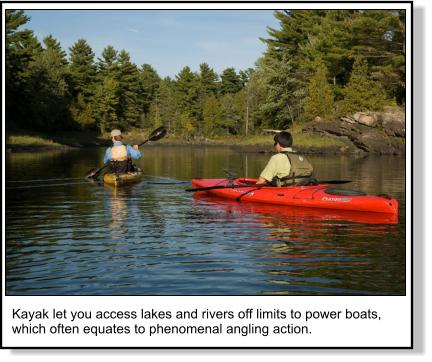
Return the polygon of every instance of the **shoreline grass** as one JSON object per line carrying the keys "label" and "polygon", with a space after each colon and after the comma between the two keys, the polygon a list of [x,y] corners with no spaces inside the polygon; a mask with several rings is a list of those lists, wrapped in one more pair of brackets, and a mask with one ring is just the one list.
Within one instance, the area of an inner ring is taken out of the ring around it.
{"label": "shoreline grass", "polygon": [[62,147],[63,145],[52,140],[40,136],[30,135],[10,135],[6,137],[6,146],[17,146],[30,147],[28,146],[37,147],[37,146],[44,147]]}
{"label": "shoreline grass", "polygon": [[[6,147],[10,149],[17,150],[21,149],[26,150],[30,148],[38,149],[70,147],[103,146],[110,146],[110,137],[109,133],[101,135],[94,132],[69,132],[53,135],[22,131],[17,131],[6,134]],[[264,134],[253,134],[248,136],[240,135],[236,136],[232,135],[226,136],[221,135],[210,137],[199,136],[192,138],[188,138],[177,135],[169,134],[164,138],[157,142],[148,144],[158,144],[178,146],[194,145],[201,146],[224,146],[247,147],[254,148],[259,151],[266,150],[272,151],[274,133],[266,133]],[[314,152],[339,151],[348,150],[349,146],[344,142],[334,137],[311,135],[306,134],[293,130],[294,148],[304,151],[311,150]],[[152,130],[134,130],[124,133],[124,141],[127,143],[140,143],[147,139]]]}
{"label": "shoreline grass", "polygon": [[[235,146],[255,146],[272,148],[274,133],[267,133],[258,135],[254,134],[247,136],[242,135],[218,136],[208,137],[200,136],[190,139],[183,137],[169,134],[163,139],[157,142],[162,144],[185,145],[189,144],[206,145]],[[310,135],[300,132],[293,131],[292,133],[294,141],[294,148],[309,149],[347,148],[349,144],[335,137],[328,136]],[[150,129],[148,132],[134,131],[124,134],[124,138],[125,142],[141,142],[147,138],[151,131]]]}

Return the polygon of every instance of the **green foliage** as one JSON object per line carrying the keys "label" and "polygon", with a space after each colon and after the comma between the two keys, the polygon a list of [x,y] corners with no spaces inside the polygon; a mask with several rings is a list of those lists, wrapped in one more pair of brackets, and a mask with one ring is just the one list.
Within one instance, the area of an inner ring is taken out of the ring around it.
{"label": "green foliage", "polygon": [[162,120],[159,107],[158,104],[154,103],[150,106],[149,114],[149,118],[150,122],[149,123],[151,124],[152,128],[157,128],[161,126],[162,124]]}
{"label": "green foliage", "polygon": [[118,72],[118,54],[116,50],[110,45],[109,44],[102,52],[102,58],[98,58],[97,69],[98,67],[98,72],[100,76],[105,76],[112,75]]}
{"label": "green foliage", "polygon": [[201,112],[199,98],[199,85],[200,87],[199,77],[196,73],[192,72],[190,68],[186,66],[179,73],[176,77],[176,81],[175,83],[177,104],[178,104],[180,113],[182,113],[182,120],[180,123],[187,129],[187,133],[191,134],[201,129]]}
{"label": "green foliage", "polygon": [[139,101],[139,97],[141,88],[140,75],[137,66],[131,62],[129,54],[123,50],[118,54],[119,85],[119,92],[120,96],[119,103],[119,127],[125,130],[131,127],[139,127],[141,118],[140,117],[142,108]]}
{"label": "green foliage", "polygon": [[[340,101],[344,111],[360,111],[354,107],[378,109],[384,104],[394,103],[394,99],[403,104],[405,93],[405,11],[384,10],[290,10],[274,12],[280,23],[280,29],[269,29],[269,38],[264,40],[268,46],[265,56],[257,65],[257,72],[263,74],[268,90],[266,99],[261,105],[263,124],[279,128],[297,120],[306,119],[317,113],[316,105],[312,107],[312,98],[305,99],[306,94],[312,92],[312,79],[317,76],[314,63],[320,58],[328,70],[330,80],[333,85],[333,97]],[[361,55],[368,65],[368,81],[374,87],[365,94],[364,86],[354,85],[354,80],[351,74],[353,58]],[[357,86],[367,98],[361,102],[361,96],[354,93]],[[327,89],[326,93],[329,103],[331,97]],[[358,102],[353,100],[358,97]],[[376,97],[374,102],[371,97]]]}
{"label": "green foliage", "polygon": [[102,134],[111,129],[120,127],[118,112],[120,101],[120,85],[117,79],[109,78],[105,78],[96,88],[94,99],[94,120],[100,130],[101,134]]}
{"label": "green foliage", "polygon": [[37,53],[29,63],[27,68],[28,78],[27,88],[32,95],[29,105],[32,115],[30,120],[33,124],[32,128],[39,129],[59,129],[71,127],[72,123],[68,107],[70,96],[68,82],[69,74],[65,54],[61,49],[60,44],[51,36],[44,39],[44,43],[46,48]]}
{"label": "green foliage", "polygon": [[201,98],[212,94],[215,95],[218,93],[218,77],[217,73],[213,69],[209,67],[207,63],[201,63],[200,66],[200,90]]}
{"label": "green foliage", "polygon": [[79,94],[72,102],[70,106],[70,110],[72,117],[75,121],[80,127],[82,129],[88,129],[95,128],[96,124],[96,120],[94,117],[94,109],[93,104],[88,102],[85,98],[83,94]]}
{"label": "green foliage", "polygon": [[211,136],[218,133],[218,128],[220,128],[223,123],[223,116],[221,106],[218,100],[215,95],[211,95],[206,97],[203,103],[203,115],[204,129],[204,133]]}
{"label": "green foliage", "polygon": [[304,116],[306,120],[311,120],[318,116],[319,116],[325,119],[333,119],[334,115],[334,97],[333,92],[327,80],[327,70],[324,63],[319,58],[315,63],[315,74],[310,79],[308,89],[308,95],[305,100],[304,109]]}
{"label": "green foliage", "polygon": [[96,67],[94,63],[94,54],[91,48],[84,39],[79,39],[70,49],[70,63],[69,67],[72,80],[72,89],[74,97],[82,96],[85,101],[92,96],[96,73]]}
{"label": "green foliage", "polygon": [[344,90],[344,99],[340,102],[339,109],[339,114],[344,115],[360,111],[377,111],[382,109],[386,102],[385,93],[380,83],[373,80],[368,73],[368,66],[365,60],[360,57],[357,57],[354,63],[349,83],[347,85]]}
{"label": "green foliage", "polygon": [[220,99],[223,117],[222,119],[222,123],[218,124],[218,127],[225,130],[226,134],[239,134],[242,128],[244,120],[245,104],[244,93],[239,92],[232,96],[228,94],[223,95]]}
{"label": "green foliage", "polygon": [[143,64],[140,73],[141,99],[143,112],[146,114],[149,112],[152,102],[156,101],[157,96],[158,98],[158,93],[161,80],[157,72],[148,64]]}
{"label": "green foliage", "polygon": [[25,15],[23,10],[5,10],[5,71],[6,105],[6,123],[8,127],[32,127],[31,119],[32,113],[25,105],[31,101],[32,94],[28,87],[29,78],[29,74],[26,70],[35,55],[41,50],[41,46],[30,29],[18,29],[29,21],[29,17]]}
{"label": "green foliage", "polygon": [[221,76],[221,93],[224,94],[232,93],[233,94],[239,92],[242,88],[243,87],[241,78],[236,72],[234,68],[226,68],[223,72]]}
{"label": "green foliage", "polygon": [[180,113],[178,117],[179,119],[180,130],[180,134],[184,135],[185,136],[192,136],[195,134],[196,130],[195,122],[194,118],[189,115],[191,114],[185,113]]}
{"label": "green foliage", "polygon": [[153,128],[163,124],[174,134],[188,136],[249,135],[263,128],[281,129],[296,126],[298,122],[319,116],[329,119],[337,115],[366,110],[377,110],[386,104],[404,103],[405,91],[405,14],[403,10],[292,10],[276,11],[275,16],[279,21],[279,28],[268,28],[267,50],[262,58],[257,60],[256,67],[237,71],[229,66],[219,75],[206,63],[200,64],[198,73],[186,66],[173,78],[160,78],[156,70],[148,63],[139,67],[131,61],[129,53],[125,50],[118,51],[110,45],[106,46],[96,61],[94,52],[85,39],[79,39],[65,52],[58,41],[51,36],[46,37],[41,45],[31,30],[22,28],[30,19],[23,11],[5,10],[6,121],[9,128],[18,127],[39,130],[63,130],[75,127],[98,130],[103,133],[114,127],[124,130],[135,128]]}
{"label": "green foliage", "polygon": [[166,78],[160,81],[159,88],[159,94],[157,103],[160,111],[161,123],[168,128],[169,132],[170,131],[180,130],[181,126],[180,128],[178,117],[178,110],[179,108],[177,104],[176,94],[175,90],[174,83],[170,78]]}
{"label": "green foliage", "polygon": [[259,66],[266,88],[266,98],[260,106],[260,111],[265,121],[265,125],[281,129],[288,128],[300,115],[302,111],[306,90],[302,82],[297,79],[293,76],[293,69],[292,62],[288,60],[284,57],[280,60],[270,57],[263,59]]}

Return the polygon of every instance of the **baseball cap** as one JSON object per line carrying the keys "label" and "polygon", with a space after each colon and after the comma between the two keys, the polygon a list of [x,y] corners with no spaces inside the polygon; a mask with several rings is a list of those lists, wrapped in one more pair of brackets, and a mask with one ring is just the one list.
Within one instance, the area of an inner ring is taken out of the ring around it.
{"label": "baseball cap", "polygon": [[121,135],[121,131],[117,129],[115,129],[111,131],[111,137],[119,136]]}

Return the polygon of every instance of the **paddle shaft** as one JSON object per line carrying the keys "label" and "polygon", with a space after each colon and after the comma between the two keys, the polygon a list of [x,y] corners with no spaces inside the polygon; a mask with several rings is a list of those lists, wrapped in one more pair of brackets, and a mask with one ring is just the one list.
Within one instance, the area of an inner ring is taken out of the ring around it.
{"label": "paddle shaft", "polygon": [[106,164],[100,168],[95,171],[92,172],[88,175],[85,177],[89,179],[90,178],[97,178],[97,177],[100,173],[103,170],[108,167],[109,163]]}
{"label": "paddle shaft", "polygon": [[[233,186],[218,185],[206,187],[196,188],[187,189],[184,191],[188,192],[209,191],[207,190],[224,189],[245,188],[251,188],[272,187],[277,187],[265,184],[253,184],[251,185],[231,185]],[[318,181],[320,185],[321,184],[342,184],[352,182],[349,180],[328,180],[326,181]],[[285,187],[290,187],[288,186],[282,186],[282,188]]]}

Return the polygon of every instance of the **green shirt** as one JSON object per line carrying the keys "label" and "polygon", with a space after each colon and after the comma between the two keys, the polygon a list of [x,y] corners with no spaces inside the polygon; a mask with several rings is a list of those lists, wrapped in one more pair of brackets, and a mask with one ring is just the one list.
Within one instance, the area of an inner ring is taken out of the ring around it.
{"label": "green shirt", "polygon": [[[282,153],[277,153],[271,157],[263,171],[261,172],[260,176],[268,181],[272,181],[274,177],[282,178],[289,175],[291,169],[291,165],[286,155]],[[292,152],[292,148],[288,147],[287,148],[283,148],[282,152]]]}

